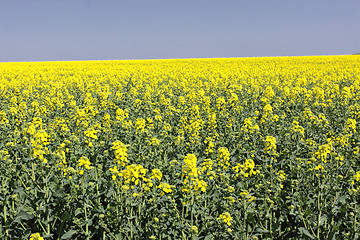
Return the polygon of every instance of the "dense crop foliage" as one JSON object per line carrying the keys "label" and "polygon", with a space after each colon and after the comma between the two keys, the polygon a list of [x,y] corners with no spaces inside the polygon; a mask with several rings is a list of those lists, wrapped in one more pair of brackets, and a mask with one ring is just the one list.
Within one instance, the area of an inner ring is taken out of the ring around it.
{"label": "dense crop foliage", "polygon": [[358,239],[360,231],[359,217],[360,165],[360,56],[329,56],[325,57],[299,57],[220,59],[68,62],[20,63],[0,63],[0,239],[290,239]]}

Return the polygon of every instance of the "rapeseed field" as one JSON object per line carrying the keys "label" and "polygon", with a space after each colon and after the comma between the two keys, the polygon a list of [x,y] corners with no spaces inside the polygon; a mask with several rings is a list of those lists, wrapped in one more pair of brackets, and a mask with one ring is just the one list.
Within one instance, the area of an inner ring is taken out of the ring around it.
{"label": "rapeseed field", "polygon": [[360,56],[276,57],[254,58],[150,60],[0,63],[0,239],[249,239],[358,239],[360,235],[360,137],[359,133],[360,111]]}

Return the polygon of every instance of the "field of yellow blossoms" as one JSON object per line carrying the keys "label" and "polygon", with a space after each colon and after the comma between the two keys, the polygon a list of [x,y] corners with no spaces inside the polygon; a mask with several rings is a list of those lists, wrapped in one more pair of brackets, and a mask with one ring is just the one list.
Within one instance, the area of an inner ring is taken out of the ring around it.
{"label": "field of yellow blossoms", "polygon": [[282,57],[210,59],[105,61],[0,63],[0,239],[248,239],[358,239],[360,235],[360,56],[346,56]]}

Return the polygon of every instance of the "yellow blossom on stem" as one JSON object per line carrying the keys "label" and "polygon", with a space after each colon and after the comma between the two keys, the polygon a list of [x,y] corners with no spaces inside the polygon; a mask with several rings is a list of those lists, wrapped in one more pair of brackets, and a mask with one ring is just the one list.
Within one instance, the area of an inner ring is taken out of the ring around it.
{"label": "yellow blossom on stem", "polygon": [[41,235],[38,233],[34,233],[36,234],[31,234],[29,240],[44,240],[43,236],[42,238]]}
{"label": "yellow blossom on stem", "polygon": [[112,149],[114,149],[115,158],[114,162],[123,166],[125,166],[128,161],[127,156],[128,158],[127,150],[127,146],[125,145],[120,141],[114,141],[113,144]]}
{"label": "yellow blossom on stem", "polygon": [[265,145],[264,152],[267,153],[272,154],[270,153],[275,153],[276,151],[276,138],[272,136],[267,136],[265,140]]}
{"label": "yellow blossom on stem", "polygon": [[221,214],[220,215],[217,219],[220,221],[224,222],[225,223],[229,226],[231,226],[232,217],[231,216],[229,212],[225,212]]}
{"label": "yellow blossom on stem", "polygon": [[185,157],[184,161],[184,164],[182,168],[184,174],[188,174],[191,177],[196,178],[198,175],[198,173],[196,165],[197,159],[195,155],[193,154],[189,154]]}

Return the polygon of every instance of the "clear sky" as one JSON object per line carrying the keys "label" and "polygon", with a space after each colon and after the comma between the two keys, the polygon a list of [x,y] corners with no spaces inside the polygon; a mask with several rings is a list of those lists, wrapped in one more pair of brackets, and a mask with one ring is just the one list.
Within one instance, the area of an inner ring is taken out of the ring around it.
{"label": "clear sky", "polygon": [[220,57],[315,55],[333,55],[350,54],[360,52],[360,0],[199,0],[21,0],[0,0],[0,61],[44,61],[69,60],[183,58]]}

